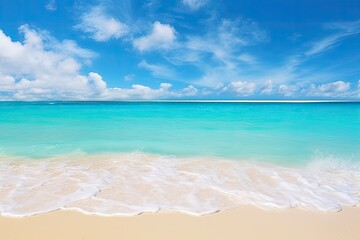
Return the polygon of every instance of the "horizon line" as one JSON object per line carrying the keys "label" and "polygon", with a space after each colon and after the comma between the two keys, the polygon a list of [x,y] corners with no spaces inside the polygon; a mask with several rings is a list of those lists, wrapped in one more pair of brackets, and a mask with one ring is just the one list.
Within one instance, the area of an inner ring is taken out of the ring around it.
{"label": "horizon line", "polygon": [[216,99],[206,99],[202,100],[190,99],[177,100],[171,99],[126,99],[122,100],[1,100],[0,102],[30,102],[28,103],[35,102],[33,103],[40,102],[38,103],[45,102],[65,102],[63,103],[70,102],[165,102],[171,102],[188,103],[195,102],[202,103],[200,102],[207,103],[215,103],[219,102],[224,103],[355,103],[360,102],[360,99],[356,100],[314,100],[282,100],[278,99],[270,100],[242,100]]}

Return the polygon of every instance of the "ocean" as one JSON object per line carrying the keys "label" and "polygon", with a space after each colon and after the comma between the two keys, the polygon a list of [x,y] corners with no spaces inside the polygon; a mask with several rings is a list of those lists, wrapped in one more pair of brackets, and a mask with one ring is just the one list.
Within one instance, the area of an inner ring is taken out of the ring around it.
{"label": "ocean", "polygon": [[25,216],[63,209],[74,209],[92,214],[109,215],[135,215],[143,212],[178,211],[200,215],[233,208],[248,204],[269,209],[300,207],[308,210],[339,211],[345,206],[354,206],[360,203],[360,103],[356,102],[177,102],[171,101],[144,102],[0,102],[0,215]]}

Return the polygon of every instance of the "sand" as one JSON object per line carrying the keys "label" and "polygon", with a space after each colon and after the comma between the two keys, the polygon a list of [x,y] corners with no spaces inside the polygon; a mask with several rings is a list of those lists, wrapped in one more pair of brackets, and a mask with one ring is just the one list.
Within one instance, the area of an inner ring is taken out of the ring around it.
{"label": "sand", "polygon": [[43,240],[69,240],[73,239],[94,240],[104,239],[108,240],[117,239],[152,239],[163,240],[190,239],[203,240],[236,239],[257,240],[264,239],[289,240],[320,239],[333,240],[355,240],[360,239],[360,207],[347,208],[337,213],[315,212],[294,209],[274,211],[267,211],[252,207],[244,207],[237,209],[199,217],[180,213],[157,213],[128,217],[106,217],[86,215],[78,212],[60,211],[28,217],[18,218],[0,217],[0,239],[5,240],[30,239]]}

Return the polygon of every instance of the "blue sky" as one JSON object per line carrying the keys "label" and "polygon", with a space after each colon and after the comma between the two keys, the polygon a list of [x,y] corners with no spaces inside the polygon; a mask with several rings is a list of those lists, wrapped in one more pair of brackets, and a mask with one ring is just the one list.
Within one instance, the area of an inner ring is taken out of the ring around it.
{"label": "blue sky", "polygon": [[125,0],[120,1],[110,0],[0,0],[0,100],[112,100],[135,99],[360,99],[360,0],[305,0],[301,1],[265,0]]}

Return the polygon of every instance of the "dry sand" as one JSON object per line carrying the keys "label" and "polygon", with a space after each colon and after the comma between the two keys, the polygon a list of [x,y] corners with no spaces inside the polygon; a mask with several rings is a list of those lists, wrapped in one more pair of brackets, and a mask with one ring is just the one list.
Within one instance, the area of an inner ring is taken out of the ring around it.
{"label": "dry sand", "polygon": [[188,239],[205,240],[235,239],[258,240],[264,239],[289,240],[307,240],[314,239],[319,240],[323,239],[330,240],[360,240],[360,207],[348,208],[338,213],[311,212],[294,209],[277,211],[267,211],[251,207],[243,207],[237,210],[225,211],[210,215],[198,217],[179,213],[162,213],[146,214],[130,217],[111,217],[91,216],[76,212],[61,211],[24,218],[16,218],[0,217],[0,240],[26,240],[30,239],[43,240],[66,240],[79,239],[84,240],[141,239],[146,240],[151,239],[162,240]]}

